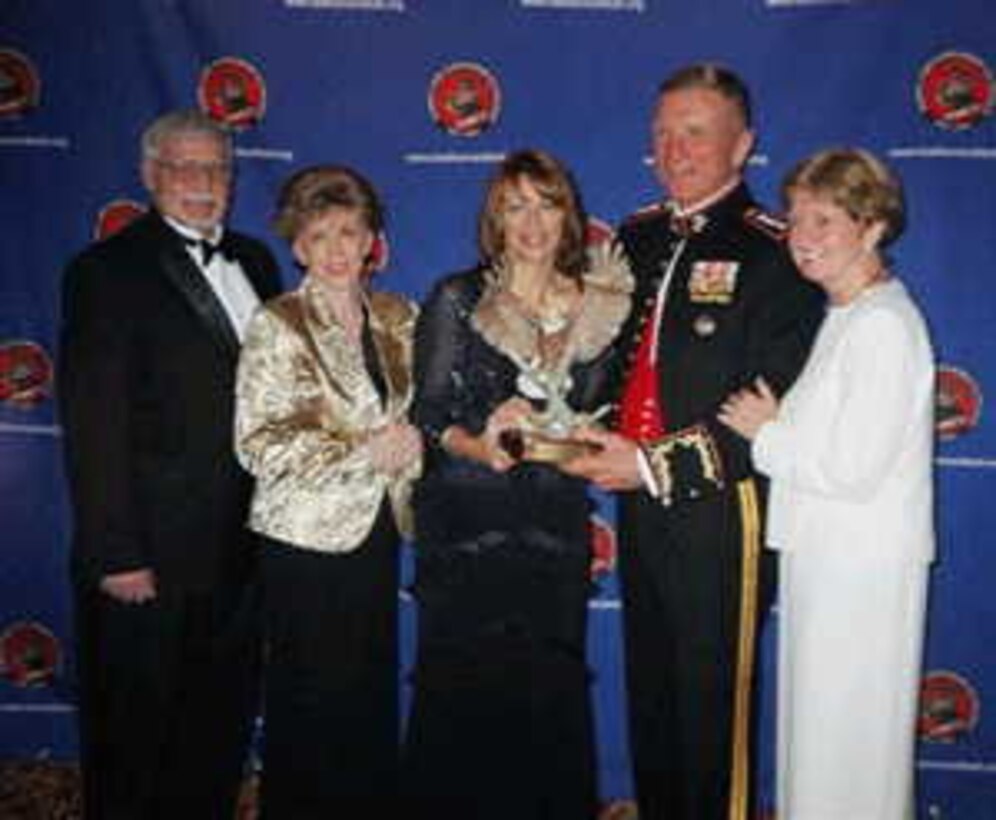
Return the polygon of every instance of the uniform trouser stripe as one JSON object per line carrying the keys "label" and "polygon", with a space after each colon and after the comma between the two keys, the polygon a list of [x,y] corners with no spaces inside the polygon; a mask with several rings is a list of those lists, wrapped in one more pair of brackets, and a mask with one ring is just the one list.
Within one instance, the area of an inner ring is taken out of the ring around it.
{"label": "uniform trouser stripe", "polygon": [[746,479],[737,484],[742,535],[740,606],[736,669],[729,816],[730,820],[747,820],[749,788],[749,740],[754,660],[756,645],[757,604],[759,579],[760,529],[757,489],[753,479]]}

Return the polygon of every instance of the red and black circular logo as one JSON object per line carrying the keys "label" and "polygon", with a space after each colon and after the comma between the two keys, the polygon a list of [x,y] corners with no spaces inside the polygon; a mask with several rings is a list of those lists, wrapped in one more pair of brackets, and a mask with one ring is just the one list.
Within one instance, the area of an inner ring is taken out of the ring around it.
{"label": "red and black circular logo", "polygon": [[50,630],[38,622],[17,622],[5,630],[0,636],[0,675],[15,685],[25,687],[48,685],[52,681],[61,662],[61,648],[59,642]]}
{"label": "red and black circular logo", "polygon": [[390,258],[390,247],[386,235],[381,231],[374,239],[370,254],[370,263],[372,272],[381,272],[388,266]]}
{"label": "red and black circular logo", "polygon": [[241,130],[254,126],[262,120],[266,106],[266,86],[261,73],[247,61],[233,57],[225,57],[213,62],[203,70],[198,86],[198,99],[201,109],[214,119],[234,129]]}
{"label": "red and black circular logo", "polygon": [[0,49],[0,116],[17,116],[37,107],[40,95],[40,82],[38,74],[30,60],[24,55],[14,49]]}
{"label": "red and black circular logo", "polygon": [[501,95],[497,81],[487,69],[477,63],[454,63],[436,73],[431,82],[428,98],[429,113],[439,126],[452,135],[466,137],[476,136],[489,127],[497,120],[500,111]]}
{"label": "red and black circular logo", "polygon": [[921,687],[918,727],[918,735],[923,740],[934,742],[954,742],[973,730],[978,721],[980,708],[978,694],[964,677],[947,670],[930,671],[923,679]]}
{"label": "red and black circular logo", "polygon": [[599,515],[592,513],[589,518],[589,529],[592,547],[592,554],[589,575],[594,578],[614,571],[616,566],[617,550],[617,539],[615,529]]}
{"label": "red and black circular logo", "polygon": [[977,384],[968,373],[950,366],[943,365],[938,368],[936,379],[935,408],[935,427],[938,438],[942,440],[950,440],[967,432],[976,426],[980,418],[982,403],[982,394]]}
{"label": "red and black circular logo", "polygon": [[589,216],[586,227],[586,234],[585,238],[587,246],[590,248],[604,245],[612,242],[615,235],[611,226],[606,222],[596,217]]}
{"label": "red and black circular logo", "polygon": [[94,229],[94,235],[97,240],[105,239],[121,230],[136,219],[145,214],[146,208],[141,204],[131,200],[119,199],[110,202],[99,212]]}
{"label": "red and black circular logo", "polygon": [[977,57],[968,53],[951,51],[943,53],[929,61],[921,70],[917,86],[917,103],[922,114],[932,123],[943,128],[957,130],[973,127],[990,113],[993,101],[993,78],[986,63]]}
{"label": "red and black circular logo", "polygon": [[53,376],[53,368],[50,358],[41,346],[31,341],[16,340],[0,342],[0,402],[24,409],[31,409],[50,395]]}

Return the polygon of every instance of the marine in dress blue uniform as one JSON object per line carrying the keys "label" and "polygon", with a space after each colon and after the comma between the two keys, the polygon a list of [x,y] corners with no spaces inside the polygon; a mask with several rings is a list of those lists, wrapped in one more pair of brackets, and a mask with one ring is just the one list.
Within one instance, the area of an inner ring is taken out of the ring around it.
{"label": "marine in dress blue uniform", "polygon": [[[820,314],[819,298],[797,275],[783,249],[781,225],[757,207],[743,184],[693,218],[675,219],[674,208],[659,204],[626,220],[619,233],[637,275],[637,307],[625,342],[628,371],[620,420],[626,435],[640,441],[653,486],[621,495],[619,529],[631,743],[641,816],[704,818],[745,817],[749,787],[749,755],[754,656],[758,629],[774,592],[772,560],[761,546],[764,485],[753,472],[744,442],[714,421],[715,411],[727,391],[761,376],[783,391],[801,368]],[[648,396],[633,395],[641,367],[647,366],[640,353],[644,337],[652,339],[653,362]]]}
{"label": "marine in dress blue uniform", "polygon": [[755,644],[760,620],[769,603],[773,579],[761,547],[763,488],[753,470],[745,442],[718,423],[714,416],[726,395],[762,376],[779,392],[788,386],[802,366],[821,315],[821,296],[798,276],[783,244],[784,227],[756,205],[740,176],[753,145],[747,90],[732,71],[703,63],[679,70],[662,83],[652,125],[655,169],[672,199],[648,207],[625,219],[618,233],[636,278],[635,306],[619,347],[626,364],[614,432],[592,430],[585,434],[603,449],[574,462],[570,469],[606,489],[620,491],[619,529],[629,735],[640,820],[735,820],[748,817],[750,781],[749,749]]}

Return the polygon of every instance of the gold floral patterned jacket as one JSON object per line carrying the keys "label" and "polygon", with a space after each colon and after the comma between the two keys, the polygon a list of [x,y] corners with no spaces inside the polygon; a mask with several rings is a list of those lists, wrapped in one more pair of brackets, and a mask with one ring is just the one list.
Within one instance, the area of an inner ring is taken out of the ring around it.
{"label": "gold floral patterned jacket", "polygon": [[344,552],[357,548],[372,529],[385,493],[389,495],[398,529],[406,536],[411,534],[410,496],[412,483],[421,470],[421,463],[413,463],[399,475],[390,476],[375,469],[366,443],[371,433],[393,421],[404,421],[412,396],[412,340],[417,307],[403,296],[375,291],[364,296],[369,327],[386,388],[386,399],[383,404],[365,365],[362,350],[351,344],[321,294],[322,284],[307,277],[299,288],[267,302],[255,315],[247,331],[239,363],[236,392],[235,449],[240,462],[257,480],[249,521],[250,529],[297,546],[325,552]]}

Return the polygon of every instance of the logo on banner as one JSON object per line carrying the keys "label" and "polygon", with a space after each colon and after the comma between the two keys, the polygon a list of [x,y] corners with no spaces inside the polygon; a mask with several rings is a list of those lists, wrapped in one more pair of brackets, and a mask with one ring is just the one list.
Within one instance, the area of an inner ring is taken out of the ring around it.
{"label": "logo on banner", "polygon": [[969,128],[976,125],[991,112],[993,101],[993,77],[986,63],[974,55],[962,52],[946,52],[929,61],[921,70],[916,91],[919,109],[928,120],[940,127],[955,130]]}
{"label": "logo on banner", "polygon": [[198,86],[198,99],[201,109],[215,120],[239,131],[254,126],[264,117],[266,105],[266,87],[262,74],[252,65],[243,59],[232,57],[225,57],[213,62],[203,70]]}
{"label": "logo on banner", "polygon": [[477,63],[454,63],[440,70],[432,79],[428,97],[429,112],[436,124],[452,135],[464,137],[476,136],[489,127],[497,120],[500,111],[501,93],[497,81],[487,69]]}
{"label": "logo on banner", "polygon": [[375,238],[371,250],[371,264],[373,272],[381,272],[387,267],[390,257],[390,247],[386,236],[383,232],[379,232]]}
{"label": "logo on banner", "polygon": [[975,380],[965,371],[942,364],[938,369],[936,377],[935,402],[935,425],[936,435],[942,440],[950,440],[968,432],[976,426],[980,418],[982,403],[982,394]]}
{"label": "logo on banner", "polygon": [[594,513],[589,516],[588,524],[592,547],[592,553],[589,574],[593,578],[612,572],[616,568],[617,548],[617,539],[615,530],[606,520]]}
{"label": "logo on banner", "polygon": [[589,216],[587,221],[585,235],[586,245],[591,248],[611,243],[615,236],[614,230],[608,223],[596,217]]}
{"label": "logo on banner", "polygon": [[53,371],[51,360],[42,347],[34,342],[17,340],[0,343],[0,403],[7,404],[22,409],[31,409],[40,403],[51,394]]}
{"label": "logo on banner", "polygon": [[38,106],[40,94],[40,82],[38,74],[30,60],[23,54],[14,49],[0,49],[0,116],[18,116]]}
{"label": "logo on banner", "polygon": [[976,691],[964,677],[948,670],[930,671],[922,680],[918,724],[918,736],[924,741],[947,743],[955,742],[975,729],[979,717],[980,702]]}
{"label": "logo on banner", "polygon": [[94,230],[94,237],[98,240],[105,239],[116,233],[141,216],[145,214],[146,208],[141,204],[131,200],[119,199],[110,202],[102,208],[98,215]]}
{"label": "logo on banner", "polygon": [[52,681],[59,666],[62,654],[59,642],[51,631],[39,623],[27,621],[13,624],[0,635],[0,676],[17,686],[25,687],[44,686]]}

